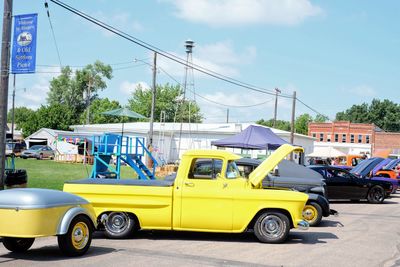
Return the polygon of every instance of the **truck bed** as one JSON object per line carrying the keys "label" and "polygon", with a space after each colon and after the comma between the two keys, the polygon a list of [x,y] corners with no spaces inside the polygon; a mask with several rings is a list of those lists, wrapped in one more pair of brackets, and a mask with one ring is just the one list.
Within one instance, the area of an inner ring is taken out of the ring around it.
{"label": "truck bed", "polygon": [[173,186],[174,182],[175,181],[167,180],[148,180],[126,179],[102,179],[86,178],[88,179],[83,179],[64,182],[67,184],[83,184],[104,185],[127,185],[146,186],[165,187],[169,187]]}

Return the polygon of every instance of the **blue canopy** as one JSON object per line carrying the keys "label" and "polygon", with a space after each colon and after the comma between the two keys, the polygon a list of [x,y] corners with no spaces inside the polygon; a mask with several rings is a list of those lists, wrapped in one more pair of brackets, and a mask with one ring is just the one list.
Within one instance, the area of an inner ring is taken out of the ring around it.
{"label": "blue canopy", "polygon": [[241,132],[234,136],[214,141],[210,144],[218,147],[223,147],[240,148],[245,149],[274,150],[284,144],[288,144],[288,142],[284,140],[271,131],[271,129],[261,126],[251,125]]}

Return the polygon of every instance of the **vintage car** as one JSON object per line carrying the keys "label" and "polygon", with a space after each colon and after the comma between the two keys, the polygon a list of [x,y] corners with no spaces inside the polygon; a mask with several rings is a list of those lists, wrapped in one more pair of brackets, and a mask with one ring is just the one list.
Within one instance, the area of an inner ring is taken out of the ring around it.
{"label": "vintage car", "polygon": [[[274,172],[265,175],[265,178],[262,183],[264,188],[289,188],[301,192],[307,193],[309,198],[303,210],[303,217],[311,226],[315,226],[319,225],[323,217],[327,217],[331,215],[337,216],[338,212],[330,208],[329,203],[325,195],[326,185],[321,175],[309,169],[302,165],[300,165],[288,160],[282,160],[278,165]],[[261,161],[255,159],[243,158],[236,161],[236,164],[242,176],[247,178],[253,170],[261,164]]]}
{"label": "vintage car", "polygon": [[394,193],[396,192],[398,187],[398,183],[397,179],[392,179],[378,174],[378,171],[382,169],[382,167],[386,165],[388,161],[382,158],[378,157],[374,157],[363,161],[353,169],[350,172],[355,175],[362,178],[369,178],[372,180],[387,181],[391,183],[392,183],[392,192],[390,193]]}
{"label": "vintage car", "polygon": [[55,190],[31,188],[19,188],[15,189],[4,190],[0,192],[0,235],[3,245],[9,250],[13,252],[23,252],[29,249],[32,245],[35,238],[40,237],[57,235],[58,240],[58,244],[62,253],[68,256],[79,256],[85,254],[89,248],[91,243],[93,230],[97,227],[96,218],[93,208],[90,203],[78,196],[68,193]]}
{"label": "vintage car", "polygon": [[345,199],[356,200],[367,199],[368,202],[377,204],[382,203],[387,196],[391,193],[393,186],[391,182],[371,179],[357,176],[341,168],[333,166],[312,165],[307,167],[323,175],[324,178],[327,185],[327,193],[329,200],[337,200]]}
{"label": "vintage car", "polygon": [[376,169],[375,175],[378,176],[390,178],[399,180],[400,178],[397,173],[396,170],[397,167],[400,162],[400,159],[387,159],[387,160],[383,166],[377,170]]}

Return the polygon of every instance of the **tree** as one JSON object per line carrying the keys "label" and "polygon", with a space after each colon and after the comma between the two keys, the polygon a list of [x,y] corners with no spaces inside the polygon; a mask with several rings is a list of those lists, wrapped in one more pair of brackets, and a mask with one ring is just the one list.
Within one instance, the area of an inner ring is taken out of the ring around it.
{"label": "tree", "polygon": [[[165,84],[165,85],[156,85],[156,104],[154,118],[155,121],[159,121],[160,117],[161,111],[165,111],[166,117],[166,122],[180,122],[182,115],[184,122],[189,122],[189,116],[190,118],[190,122],[201,122],[203,118],[199,107],[195,102],[187,100],[182,104],[181,103],[180,98],[182,98],[182,92],[179,85],[173,86],[174,85]],[[132,95],[128,100],[128,105],[130,109],[147,117],[150,117],[151,111],[151,104],[152,94],[151,90],[143,88],[139,85],[138,85]]]}
{"label": "tree", "polygon": [[[123,117],[111,116],[109,116],[101,114],[103,112],[119,108],[121,108],[121,106],[118,101],[111,101],[107,98],[103,98],[105,99],[97,99],[92,102],[90,106],[90,122],[94,124],[115,123],[123,122],[122,121]],[[86,122],[87,110],[87,108],[84,113],[81,114],[80,119],[80,123],[83,124]]]}
{"label": "tree", "polygon": [[327,117],[321,114],[317,114],[314,120],[312,121],[316,122],[321,123],[328,121],[326,120],[329,120]]}
{"label": "tree", "polygon": [[64,105],[68,107],[73,115],[71,119],[71,124],[76,123],[81,115],[87,107],[87,94],[90,87],[90,103],[91,103],[98,98],[98,91],[106,88],[107,86],[104,79],[112,79],[112,68],[108,65],[106,65],[99,61],[96,61],[93,65],[89,64],[81,70],[76,70],[74,76],[72,70],[69,66],[62,68],[61,74],[50,82],[50,90],[47,97],[47,103],[51,106],[57,104]]}
{"label": "tree", "polygon": [[308,124],[313,121],[313,120],[312,116],[306,113],[297,117],[295,121],[295,132],[301,134],[307,135],[308,133]]}
{"label": "tree", "polygon": [[364,103],[360,105],[354,105],[349,109],[345,111],[336,113],[336,121],[344,120],[349,121],[355,123],[373,123],[382,129],[386,131],[400,131],[400,105],[391,101],[387,99],[382,101],[377,99],[373,99],[371,104]]}
{"label": "tree", "polygon": [[[31,109],[24,107],[18,107],[16,108],[15,109],[15,125],[17,126],[16,129],[21,129],[21,125],[26,122],[35,111]],[[13,110],[11,109],[8,113],[7,117],[7,121],[10,123],[12,122]]]}
{"label": "tree", "polygon": [[[282,120],[276,120],[276,124],[275,128],[278,129],[286,131],[290,131],[291,127],[290,122]],[[266,120],[262,119],[258,121],[255,123],[269,127],[273,127],[273,124],[274,120],[272,119]]]}

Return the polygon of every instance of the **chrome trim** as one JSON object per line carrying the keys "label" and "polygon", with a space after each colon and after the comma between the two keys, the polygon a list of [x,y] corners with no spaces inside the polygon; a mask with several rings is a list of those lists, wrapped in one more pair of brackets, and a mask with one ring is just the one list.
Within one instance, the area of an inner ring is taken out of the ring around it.
{"label": "chrome trim", "polygon": [[308,230],[309,227],[309,223],[303,220],[297,223],[297,225],[299,230]]}

